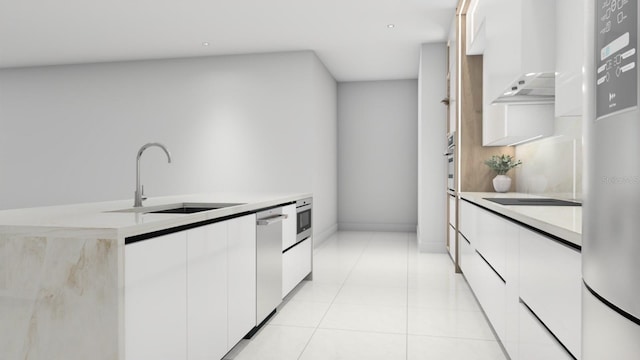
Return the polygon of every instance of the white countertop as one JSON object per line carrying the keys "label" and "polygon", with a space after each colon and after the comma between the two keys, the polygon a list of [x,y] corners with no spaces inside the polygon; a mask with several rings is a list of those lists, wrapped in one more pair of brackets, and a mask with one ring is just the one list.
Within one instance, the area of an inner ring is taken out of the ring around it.
{"label": "white countertop", "polygon": [[167,204],[192,203],[243,203],[240,205],[188,214],[158,214],[134,212],[112,212],[114,211],[132,209],[133,199],[104,202],[8,210],[0,211],[0,233],[14,227],[26,228],[31,227],[77,229],[108,229],[115,230],[119,236],[125,237],[142,234],[174,227],[257,210],[313,196],[309,193],[289,194],[224,193],[212,193],[150,198],[144,201],[144,207],[153,207]]}
{"label": "white countertop", "polygon": [[483,207],[527,225],[562,239],[579,246],[582,246],[581,234],[582,226],[582,208],[579,206],[507,206],[498,204],[484,199],[485,198],[544,198],[541,196],[519,193],[466,192],[460,192],[460,197]]}

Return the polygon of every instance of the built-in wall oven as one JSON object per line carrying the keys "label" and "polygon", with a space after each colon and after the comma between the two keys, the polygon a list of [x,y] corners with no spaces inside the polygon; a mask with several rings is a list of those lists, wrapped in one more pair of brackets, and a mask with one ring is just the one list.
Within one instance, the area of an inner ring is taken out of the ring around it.
{"label": "built-in wall oven", "polygon": [[297,230],[296,243],[300,242],[306,239],[311,236],[312,232],[312,198],[305,198],[307,199],[297,200],[296,205],[297,220],[296,222]]}
{"label": "built-in wall oven", "polygon": [[455,183],[455,132],[451,132],[453,133],[448,134],[448,138],[447,150],[444,155],[446,156],[447,162],[447,187],[450,192],[455,192],[456,188]]}

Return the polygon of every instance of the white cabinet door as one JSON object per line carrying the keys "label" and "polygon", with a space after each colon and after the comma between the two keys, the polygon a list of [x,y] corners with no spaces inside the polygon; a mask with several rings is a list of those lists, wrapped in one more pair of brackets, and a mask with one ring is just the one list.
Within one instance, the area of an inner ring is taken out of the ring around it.
{"label": "white cabinet door", "polygon": [[519,333],[519,352],[518,360],[571,360],[572,358],[531,312],[522,304],[520,304]]}
{"label": "white cabinet door", "polygon": [[188,275],[187,295],[188,323],[188,360],[194,360],[221,359],[227,351],[227,222],[220,222],[187,231]]}
{"label": "white cabinet door", "polygon": [[485,20],[486,4],[490,1],[486,0],[470,0],[466,18],[466,55],[480,55],[484,53],[485,37]]}
{"label": "white cabinet door", "polygon": [[283,298],[301,282],[311,271],[312,243],[312,238],[310,237],[283,253],[282,266],[283,271],[282,282],[282,296]]}
{"label": "white cabinet door", "polygon": [[127,360],[144,360],[148,359],[165,360],[185,359],[187,355],[187,239],[186,231],[158,237],[125,245],[125,355]]}
{"label": "white cabinet door", "polygon": [[580,358],[581,344],[581,257],[578,251],[537,233],[521,228],[520,233],[520,297],[535,313],[550,330],[576,357]]}
{"label": "white cabinet door", "polygon": [[256,324],[256,218],[255,213],[227,221],[228,227],[228,341],[227,348],[230,349],[238,343]]}
{"label": "white cabinet door", "polygon": [[292,246],[296,243],[297,228],[296,224],[297,220],[296,205],[294,204],[290,204],[282,208],[283,214],[287,215],[287,219],[283,220],[282,224],[283,228],[282,237],[282,251]]}
{"label": "white cabinet door", "polygon": [[584,2],[580,0],[556,0],[556,26],[557,30],[556,41],[556,46],[555,111],[555,116],[580,116],[582,112],[582,72],[584,52],[584,45],[582,40],[584,36]]}

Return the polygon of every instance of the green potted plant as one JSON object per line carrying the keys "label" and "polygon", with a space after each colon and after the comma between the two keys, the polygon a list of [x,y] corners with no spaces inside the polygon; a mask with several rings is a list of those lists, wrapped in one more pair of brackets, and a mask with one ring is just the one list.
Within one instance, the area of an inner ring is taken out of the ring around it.
{"label": "green potted plant", "polygon": [[511,178],[505,175],[509,170],[518,166],[522,164],[521,160],[516,160],[510,155],[501,154],[503,155],[494,155],[489,159],[484,161],[484,163],[497,173],[493,180],[493,184],[495,191],[501,193],[506,192],[510,189],[511,185]]}

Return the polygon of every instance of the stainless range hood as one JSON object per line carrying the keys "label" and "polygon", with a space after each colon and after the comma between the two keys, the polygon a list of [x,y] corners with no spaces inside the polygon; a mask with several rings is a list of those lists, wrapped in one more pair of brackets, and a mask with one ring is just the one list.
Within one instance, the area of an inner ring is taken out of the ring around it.
{"label": "stainless range hood", "polygon": [[547,104],[555,102],[555,73],[546,73],[530,73],[523,75],[513,82],[510,87],[505,90],[503,94],[493,101],[494,104],[498,103],[523,104]]}

